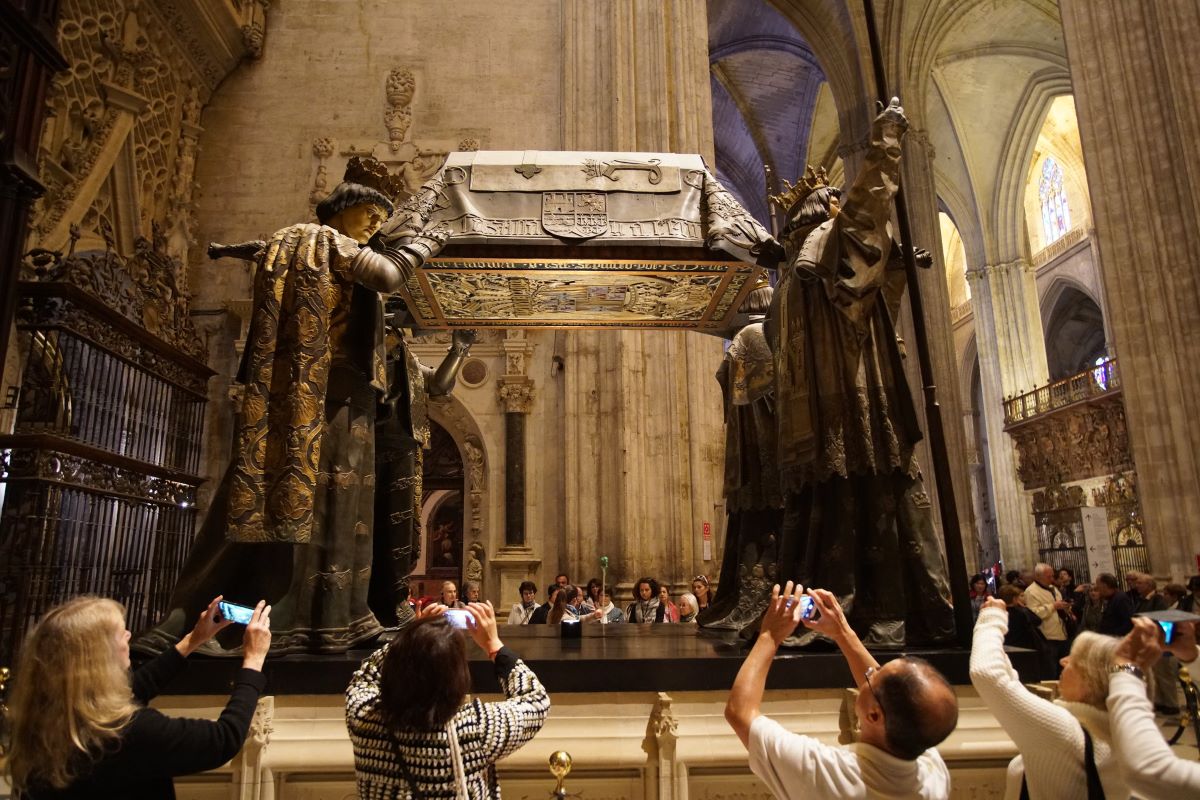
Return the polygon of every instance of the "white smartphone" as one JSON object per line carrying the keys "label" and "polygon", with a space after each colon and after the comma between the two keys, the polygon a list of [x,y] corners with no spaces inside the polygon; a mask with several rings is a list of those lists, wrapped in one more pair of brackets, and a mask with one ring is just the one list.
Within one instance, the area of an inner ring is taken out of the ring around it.
{"label": "white smartphone", "polygon": [[465,609],[447,609],[444,613],[451,626],[457,628],[466,630],[472,627],[471,623],[472,619],[469,611]]}

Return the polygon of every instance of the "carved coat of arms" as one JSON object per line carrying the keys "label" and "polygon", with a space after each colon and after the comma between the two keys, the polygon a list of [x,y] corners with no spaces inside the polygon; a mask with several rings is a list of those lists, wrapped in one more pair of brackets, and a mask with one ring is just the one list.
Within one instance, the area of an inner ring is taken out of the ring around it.
{"label": "carved coat of arms", "polygon": [[546,232],[552,235],[565,238],[590,238],[604,233],[608,230],[607,195],[600,192],[572,191],[542,192],[542,224]]}

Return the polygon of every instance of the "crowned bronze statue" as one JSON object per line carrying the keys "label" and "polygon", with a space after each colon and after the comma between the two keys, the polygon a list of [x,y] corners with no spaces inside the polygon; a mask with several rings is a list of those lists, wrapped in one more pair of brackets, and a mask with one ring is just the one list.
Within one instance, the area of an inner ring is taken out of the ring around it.
{"label": "crowned bronze statue", "polygon": [[[273,651],[339,652],[382,632],[381,618],[394,623],[407,595],[407,577],[419,542],[421,447],[428,445],[427,396],[449,393],[474,333],[456,331],[449,354],[436,372],[420,364],[394,329],[389,359],[383,295],[394,292],[445,242],[444,232],[425,229],[438,186],[432,183],[394,212],[385,171],[355,159],[344,181],[316,209],[320,224],[297,224],[280,230],[261,246],[251,243],[213,252],[252,256],[256,261],[252,316],[238,380],[244,386],[231,463],[175,589],[168,618],[134,642],[134,649],[153,653],[175,644],[215,595],[249,606],[264,598],[273,605]],[[377,435],[384,444],[384,484],[376,473]]]}
{"label": "crowned bronze statue", "polygon": [[906,277],[888,228],[898,186],[902,138],[909,124],[895,99],[874,121],[865,164],[846,193],[827,185],[823,175],[810,169],[807,178],[775,200],[788,210],[783,237],[787,258],[765,327],[774,355],[774,390],[778,459],[784,509],[778,552],[778,581],[792,580],[828,589],[838,595],[852,624],[868,644],[888,646],[944,641],[953,637],[954,625],[941,542],[933,528],[929,496],[925,491],[913,449],[922,436],[904,368],[896,316]]}

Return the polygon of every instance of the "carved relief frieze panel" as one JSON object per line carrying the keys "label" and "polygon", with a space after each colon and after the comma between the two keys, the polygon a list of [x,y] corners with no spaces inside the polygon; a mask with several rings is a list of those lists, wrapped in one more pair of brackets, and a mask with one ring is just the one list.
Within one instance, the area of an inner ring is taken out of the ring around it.
{"label": "carved relief frieze panel", "polygon": [[1026,490],[1037,489],[1056,482],[1064,483],[1131,470],[1133,465],[1123,403],[1119,392],[1037,416],[1018,425],[1010,426],[1006,431],[1012,436],[1019,455],[1018,475]]}
{"label": "carved relief frieze panel", "polygon": [[[399,65],[392,68],[385,77],[382,116],[384,138],[376,141],[361,140],[348,143],[336,152],[343,159],[340,165],[331,163],[335,143],[331,137],[320,137],[314,141],[313,154],[315,163],[313,185],[310,195],[310,208],[315,211],[315,205],[329,192],[330,170],[340,175],[349,159],[356,158],[377,162],[394,178],[396,190],[392,199],[398,203],[404,202],[441,169],[451,149],[449,145],[424,143],[414,140],[414,115],[413,102],[418,86],[417,76],[411,68]],[[480,148],[479,138],[467,135],[458,142],[457,151],[474,151]]]}

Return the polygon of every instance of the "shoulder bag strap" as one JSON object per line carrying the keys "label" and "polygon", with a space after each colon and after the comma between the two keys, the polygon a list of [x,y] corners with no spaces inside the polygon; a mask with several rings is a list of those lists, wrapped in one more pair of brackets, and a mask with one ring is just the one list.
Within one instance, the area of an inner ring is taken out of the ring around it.
{"label": "shoulder bag strap", "polygon": [[1084,727],[1083,730],[1085,743],[1084,764],[1087,779],[1088,793],[1088,800],[1105,800],[1104,792],[1094,758],[1094,749],[1092,737]]}
{"label": "shoulder bag strap", "polygon": [[454,717],[446,724],[446,730],[452,770],[455,781],[456,795],[456,800],[470,800],[462,754],[456,730]]}

